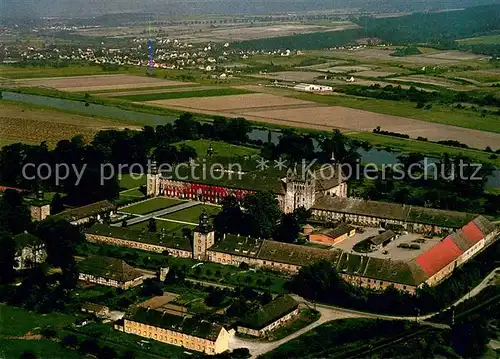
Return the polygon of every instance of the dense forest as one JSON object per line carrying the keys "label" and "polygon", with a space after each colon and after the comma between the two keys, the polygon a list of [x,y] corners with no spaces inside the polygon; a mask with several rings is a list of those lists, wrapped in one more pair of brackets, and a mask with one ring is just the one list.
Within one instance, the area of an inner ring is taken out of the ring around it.
{"label": "dense forest", "polygon": [[[500,30],[500,4],[494,4],[469,8],[464,10],[433,13],[419,13],[398,17],[381,18],[363,17],[355,21],[361,28],[341,31],[327,32],[319,32],[237,42],[232,45],[237,49],[270,51],[279,49],[304,50],[328,48],[355,44],[358,39],[370,37],[378,38],[387,43],[391,43],[395,45],[430,44],[435,47],[449,49],[461,49],[489,55],[495,55],[500,54],[500,44],[476,44],[472,45],[460,44],[455,40],[486,34]],[[416,47],[408,47],[395,52],[392,56],[404,56],[413,55],[419,52]]]}
{"label": "dense forest", "polygon": [[435,13],[417,13],[402,17],[382,18],[363,18],[359,20],[358,24],[364,28],[369,36],[379,38],[387,42],[402,45],[420,43],[432,43],[438,45],[447,46],[454,45],[454,40],[470,37],[491,32],[500,29],[500,5],[496,4],[494,5],[480,6],[459,11],[455,11]]}

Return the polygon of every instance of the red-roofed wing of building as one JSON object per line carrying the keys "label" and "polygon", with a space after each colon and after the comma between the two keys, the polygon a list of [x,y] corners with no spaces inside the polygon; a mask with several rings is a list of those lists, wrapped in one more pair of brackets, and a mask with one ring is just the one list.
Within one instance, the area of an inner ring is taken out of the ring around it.
{"label": "red-roofed wing of building", "polygon": [[446,266],[450,263],[457,259],[463,252],[457,246],[449,237],[447,237],[438,244],[422,254],[415,259],[417,263],[426,274],[430,277],[437,273]]}
{"label": "red-roofed wing of building", "polygon": [[462,230],[468,240],[473,244],[477,243],[478,242],[484,238],[485,236],[474,222],[470,222],[462,228]]}

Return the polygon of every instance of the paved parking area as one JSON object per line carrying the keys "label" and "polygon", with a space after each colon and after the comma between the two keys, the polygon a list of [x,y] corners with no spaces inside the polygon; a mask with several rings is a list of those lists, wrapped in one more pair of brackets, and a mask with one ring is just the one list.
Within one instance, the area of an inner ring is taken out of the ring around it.
{"label": "paved parking area", "polygon": [[[440,242],[442,238],[438,237],[430,238],[424,238],[423,235],[412,233],[403,234],[381,249],[373,252],[362,254],[373,257],[385,259],[390,258],[394,260],[408,261],[416,257],[425,251],[431,248]],[[348,253],[358,253],[353,250],[354,245],[373,236],[380,234],[378,228],[368,228],[364,228],[364,233],[358,233],[351,237],[335,245],[334,248],[338,248]],[[403,243],[412,244],[418,244],[421,249],[412,249],[400,248],[397,246]]]}

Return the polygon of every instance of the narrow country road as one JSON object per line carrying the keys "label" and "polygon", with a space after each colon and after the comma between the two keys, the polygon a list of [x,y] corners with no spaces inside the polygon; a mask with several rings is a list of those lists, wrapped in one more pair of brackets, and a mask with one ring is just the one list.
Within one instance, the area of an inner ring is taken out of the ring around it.
{"label": "narrow country road", "polygon": [[273,350],[283,344],[329,321],[341,319],[362,317],[362,315],[318,306],[316,309],[320,312],[321,316],[318,320],[312,323],[298,331],[280,340],[272,342],[265,342],[253,340],[242,339],[234,335],[230,336],[229,347],[232,350],[238,348],[245,347],[249,349],[253,359],[254,358]]}
{"label": "narrow country road", "polygon": [[[301,297],[296,295],[292,295],[295,300],[299,302],[301,306],[315,307],[320,312],[321,316],[317,321],[286,337],[280,340],[272,342],[244,339],[231,335],[229,343],[229,349],[233,350],[237,348],[248,348],[253,359],[259,356],[275,349],[281,345],[329,321],[348,318],[374,318],[390,320],[400,320],[417,321],[417,316],[395,316],[372,313],[321,304],[314,304]],[[489,275],[484,278],[482,282],[467,293],[453,304],[443,310],[448,309],[476,295],[482,290],[490,285],[495,285],[496,279],[499,275],[500,267],[492,271]],[[418,317],[420,324],[442,329],[449,328],[446,324],[427,322],[425,321],[438,313],[431,313]]]}

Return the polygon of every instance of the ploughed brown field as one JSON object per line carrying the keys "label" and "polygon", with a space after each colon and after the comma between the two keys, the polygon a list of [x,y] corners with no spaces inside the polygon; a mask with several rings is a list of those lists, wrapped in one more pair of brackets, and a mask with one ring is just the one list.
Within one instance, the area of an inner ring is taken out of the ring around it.
{"label": "ploughed brown field", "polygon": [[93,75],[91,76],[61,77],[43,78],[17,80],[16,82],[19,86],[34,87],[45,87],[54,88],[62,91],[75,92],[93,91],[136,88],[143,88],[157,86],[175,86],[192,83],[186,82],[173,81],[142,76],[122,75]]}
{"label": "ploughed brown field", "polygon": [[164,100],[158,100],[143,102],[141,103],[144,104],[157,105],[161,107],[167,107],[171,106],[218,111],[216,110],[233,111],[240,109],[244,111],[245,110],[250,108],[273,107],[279,107],[293,105],[316,105],[312,102],[296,99],[273,95],[258,93],[255,94],[248,94],[210,97],[196,98],[188,98]]}
{"label": "ploughed brown field", "polygon": [[425,137],[432,141],[445,140],[456,140],[475,148],[482,148],[500,143],[500,134],[416,120],[403,117],[381,114],[338,106],[326,106],[307,101],[268,94],[259,94],[252,94],[217,97],[191,98],[151,101],[142,103],[156,106],[200,113],[230,117],[243,117],[252,121],[305,128],[324,130],[330,130],[335,127],[345,131],[371,131],[378,126],[387,131],[409,134],[410,138]]}

